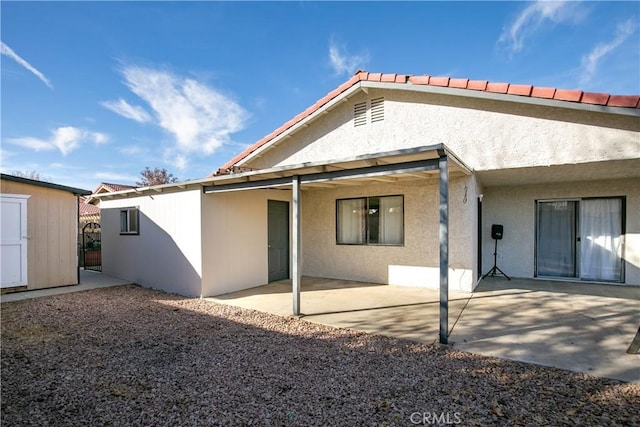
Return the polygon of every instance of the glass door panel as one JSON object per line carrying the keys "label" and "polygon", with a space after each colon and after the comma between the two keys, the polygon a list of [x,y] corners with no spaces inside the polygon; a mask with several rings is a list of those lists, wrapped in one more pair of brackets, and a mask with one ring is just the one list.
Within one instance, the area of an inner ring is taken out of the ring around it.
{"label": "glass door panel", "polygon": [[587,280],[622,281],[622,200],[618,198],[604,198],[602,199],[584,199],[581,203],[581,260],[580,264],[581,278]]}
{"label": "glass door panel", "polygon": [[578,201],[550,201],[538,202],[537,254],[537,275],[553,277],[577,277],[576,264],[576,224]]}

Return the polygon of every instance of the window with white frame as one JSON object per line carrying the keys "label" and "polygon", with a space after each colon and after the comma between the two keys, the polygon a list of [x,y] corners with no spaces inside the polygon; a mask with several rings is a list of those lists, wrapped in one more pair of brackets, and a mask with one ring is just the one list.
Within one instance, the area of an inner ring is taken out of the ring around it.
{"label": "window with white frame", "polygon": [[351,245],[404,245],[404,201],[401,195],[393,196],[383,196],[340,199],[336,200],[336,244]]}
{"label": "window with white frame", "polygon": [[122,209],[120,211],[120,234],[128,234],[135,235],[139,234],[139,209],[134,207],[130,208]]}

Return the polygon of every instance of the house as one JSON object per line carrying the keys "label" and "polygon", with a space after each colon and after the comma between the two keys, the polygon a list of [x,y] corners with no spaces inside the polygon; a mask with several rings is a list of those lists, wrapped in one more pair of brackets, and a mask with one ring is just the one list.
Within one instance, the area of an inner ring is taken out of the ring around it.
{"label": "house", "polygon": [[77,253],[78,197],[89,195],[91,191],[4,174],[0,174],[1,227],[1,268],[0,273],[2,291],[30,290],[69,285],[79,284],[78,258]]}
{"label": "house", "polygon": [[217,295],[291,278],[294,295],[294,313],[299,312],[299,282],[302,275],[407,286],[440,288],[444,307],[449,289],[471,292],[496,261],[499,268],[512,277],[549,279],[640,286],[640,97],[442,77],[371,73],[361,71],[298,115],[239,154],[206,178],[100,195],[103,230],[103,272],[148,286],[193,297]]}

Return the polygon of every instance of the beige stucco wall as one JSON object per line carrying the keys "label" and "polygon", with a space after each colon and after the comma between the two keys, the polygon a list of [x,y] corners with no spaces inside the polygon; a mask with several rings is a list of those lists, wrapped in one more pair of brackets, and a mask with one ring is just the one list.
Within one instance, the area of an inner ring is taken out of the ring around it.
{"label": "beige stucco wall", "polygon": [[498,266],[507,274],[514,277],[532,278],[534,274],[535,228],[535,200],[543,199],[619,196],[626,196],[626,231],[624,252],[626,284],[640,285],[640,213],[640,179],[627,179],[623,180],[595,181],[541,185],[511,186],[490,187],[484,189],[483,214],[483,273],[489,270],[493,264],[494,242],[491,238],[491,224],[504,224],[504,238],[498,244]]}
{"label": "beige stucco wall", "polygon": [[[169,193],[157,193],[143,196],[101,201],[102,253],[103,273],[109,275],[133,281],[141,285],[189,296],[200,297],[202,290],[201,202],[201,188],[192,190]],[[140,212],[139,235],[120,235],[120,208],[139,207]]]}
{"label": "beige stucco wall", "polygon": [[202,296],[219,295],[252,287],[268,284],[268,229],[267,214],[268,200],[291,201],[291,189],[284,190],[252,190],[224,193],[204,194],[202,206],[203,282]]}
{"label": "beige stucco wall", "polygon": [[[375,184],[304,191],[302,197],[302,224],[303,274],[305,275],[398,285],[435,288],[439,288],[439,204],[437,179],[429,179],[390,184]],[[361,246],[336,244],[336,199],[366,196],[380,196],[385,195],[404,195],[405,246]],[[468,231],[474,229],[477,209],[474,178],[470,177],[452,179],[450,186],[450,218],[449,227],[450,249],[449,256],[450,264],[449,280],[451,290],[471,291],[475,283],[476,273],[476,240]],[[465,201],[465,186],[467,195]]]}
{"label": "beige stucco wall", "polygon": [[[247,165],[258,168],[344,158],[352,156],[444,143],[474,170],[481,170],[589,162],[613,159],[640,158],[640,119],[633,117],[505,102],[402,91],[385,91],[370,89],[369,96],[361,92],[335,108],[328,114],[320,116],[309,125]],[[385,96],[385,120],[357,127],[353,125],[353,104],[380,96]]]}
{"label": "beige stucco wall", "polygon": [[31,290],[58,286],[78,284],[77,237],[77,197],[70,192],[28,184],[2,180],[1,185],[1,193],[31,195],[27,200],[27,232],[30,237],[27,243],[27,274],[28,280],[27,289]]}

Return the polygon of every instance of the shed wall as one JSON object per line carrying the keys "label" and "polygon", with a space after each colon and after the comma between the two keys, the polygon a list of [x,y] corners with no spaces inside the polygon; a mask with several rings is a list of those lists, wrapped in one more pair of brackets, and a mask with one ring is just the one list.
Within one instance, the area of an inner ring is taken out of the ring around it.
{"label": "shed wall", "polygon": [[27,245],[27,274],[28,280],[27,289],[30,290],[78,284],[77,233],[77,197],[70,192],[23,183],[3,180],[1,184],[1,192],[9,194],[23,194],[32,196],[27,200],[27,226],[29,238]]}

